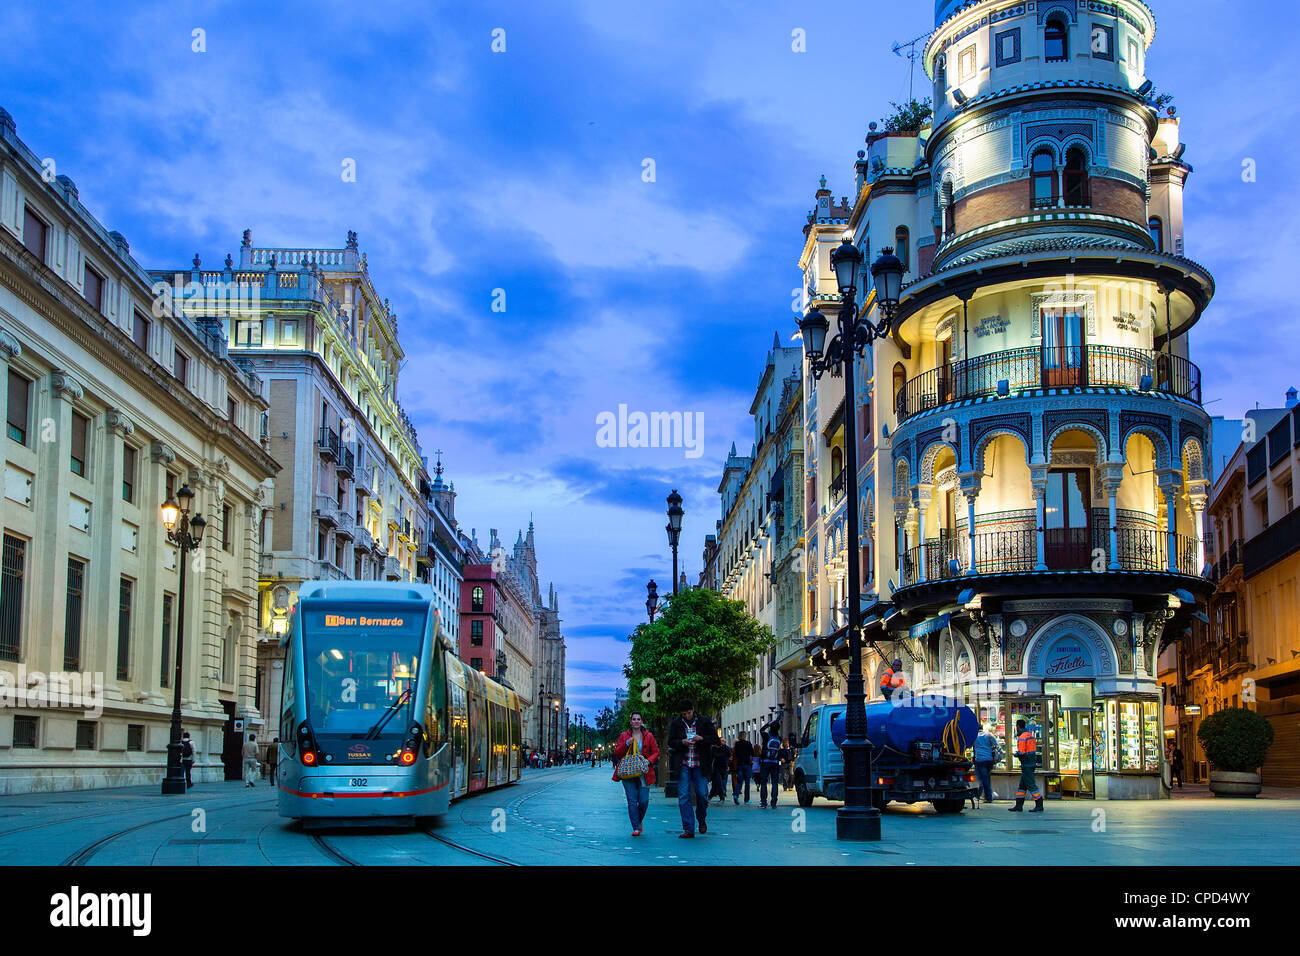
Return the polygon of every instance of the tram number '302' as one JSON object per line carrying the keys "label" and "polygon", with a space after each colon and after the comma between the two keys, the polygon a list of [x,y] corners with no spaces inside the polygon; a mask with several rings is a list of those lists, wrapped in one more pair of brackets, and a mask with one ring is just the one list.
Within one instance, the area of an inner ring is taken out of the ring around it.
{"label": "tram number '302'", "polygon": [[368,778],[354,778],[350,778],[350,786],[355,787],[366,787],[368,784]]}

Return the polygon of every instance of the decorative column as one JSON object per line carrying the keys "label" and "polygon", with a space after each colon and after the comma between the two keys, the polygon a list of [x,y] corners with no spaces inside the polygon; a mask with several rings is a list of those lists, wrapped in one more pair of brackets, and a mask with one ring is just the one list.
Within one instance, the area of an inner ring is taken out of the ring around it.
{"label": "decorative column", "polygon": [[[929,484],[917,485],[916,493],[917,497],[917,540],[919,547],[918,565],[920,573],[920,581],[930,580],[932,570],[928,568],[925,528],[925,518],[932,499],[933,485]],[[942,576],[942,568],[938,573]]]}
{"label": "decorative column", "polygon": [[1195,544],[1195,565],[1191,572],[1199,576],[1205,565],[1204,523],[1203,516],[1208,496],[1208,481],[1197,479],[1188,481],[1187,500],[1191,511]]}
{"label": "decorative column", "polygon": [[1178,573],[1177,554],[1177,517],[1176,498],[1181,485],[1181,473],[1173,469],[1165,469],[1158,472],[1158,485],[1164,501],[1165,517],[1167,532],[1167,570],[1171,573]]}
{"label": "decorative column", "polygon": [[[918,521],[916,515],[916,509],[909,504],[905,521],[906,540],[916,543],[918,542]],[[918,547],[917,561],[913,568],[914,581],[909,583],[918,583],[924,580],[924,565],[923,548]]]}
{"label": "decorative column", "polygon": [[895,497],[894,502],[894,513],[896,521],[897,535],[897,563],[900,574],[900,586],[906,586],[909,582],[905,580],[906,536],[906,531],[908,507],[908,499]]}
{"label": "decorative column", "polygon": [[1117,494],[1122,482],[1123,470],[1123,462],[1119,463],[1109,463],[1104,466],[1102,482],[1108,501],[1110,529],[1109,540],[1109,547],[1110,551],[1108,569],[1112,571],[1122,570],[1122,565],[1119,557],[1118,542],[1117,509]]}
{"label": "decorative column", "polygon": [[981,489],[981,480],[982,476],[980,472],[969,472],[958,475],[960,491],[967,501],[968,534],[967,536],[968,554],[967,574],[977,574],[976,561],[975,526],[976,501]]}
{"label": "decorative column", "polygon": [[1046,571],[1047,567],[1045,555],[1045,529],[1046,519],[1045,500],[1048,469],[1046,465],[1033,465],[1031,469],[1031,477],[1032,491],[1035,501],[1037,525],[1037,556],[1036,571]]}

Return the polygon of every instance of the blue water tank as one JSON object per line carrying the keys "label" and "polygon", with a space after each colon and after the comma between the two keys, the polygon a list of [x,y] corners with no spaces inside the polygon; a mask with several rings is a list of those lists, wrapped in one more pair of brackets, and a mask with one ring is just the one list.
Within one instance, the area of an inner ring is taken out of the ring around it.
{"label": "blue water tank", "polygon": [[[878,749],[887,743],[896,750],[907,752],[915,741],[942,744],[944,729],[955,717],[966,747],[972,745],[978,730],[978,722],[973,710],[953,699],[929,696],[909,697],[899,702],[880,702],[866,706],[867,736],[873,747]],[[843,712],[832,717],[831,732],[832,741],[838,746],[845,740],[845,720]]]}

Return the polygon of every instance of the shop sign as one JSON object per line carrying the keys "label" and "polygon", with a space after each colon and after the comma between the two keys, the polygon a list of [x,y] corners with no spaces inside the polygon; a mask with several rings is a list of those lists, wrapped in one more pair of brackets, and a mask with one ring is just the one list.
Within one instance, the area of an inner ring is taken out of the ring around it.
{"label": "shop sign", "polygon": [[1201,713],[1201,709],[1200,705],[1186,705],[1183,709],[1185,715],[1192,716],[1198,715]]}
{"label": "shop sign", "polygon": [[970,656],[964,648],[957,657],[957,671],[959,676],[963,678],[968,677],[972,671]]}
{"label": "shop sign", "polygon": [[1067,676],[1090,676],[1093,668],[1090,654],[1080,641],[1073,639],[1064,639],[1055,644],[1044,660],[1042,673],[1045,678],[1053,678]]}

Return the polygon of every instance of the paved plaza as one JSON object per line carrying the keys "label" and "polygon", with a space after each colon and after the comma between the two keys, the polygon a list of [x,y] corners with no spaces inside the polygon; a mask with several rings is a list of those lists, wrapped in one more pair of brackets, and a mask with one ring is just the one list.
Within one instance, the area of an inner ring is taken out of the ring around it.
{"label": "paved plaza", "polygon": [[340,830],[309,834],[277,815],[275,793],[265,784],[249,790],[238,782],[199,785],[183,798],[162,798],[153,787],[0,797],[0,865],[324,865],[857,865],[1032,864],[1121,865],[1293,865],[1300,856],[1300,795],[1282,790],[1254,800],[1217,800],[1204,791],[1185,791],[1173,800],[1142,802],[1048,801],[1045,814],[1009,814],[1003,802],[953,816],[936,816],[927,805],[893,806],[884,814],[882,842],[845,845],[834,840],[836,804],[820,800],[802,813],[788,791],[777,809],[760,810],[755,791],[750,805],[710,804],[708,834],[681,841],[677,804],[654,788],[643,837],[632,839],[621,787],[611,781],[609,766],[528,770],[519,785],[458,801],[446,818],[425,829]]}

